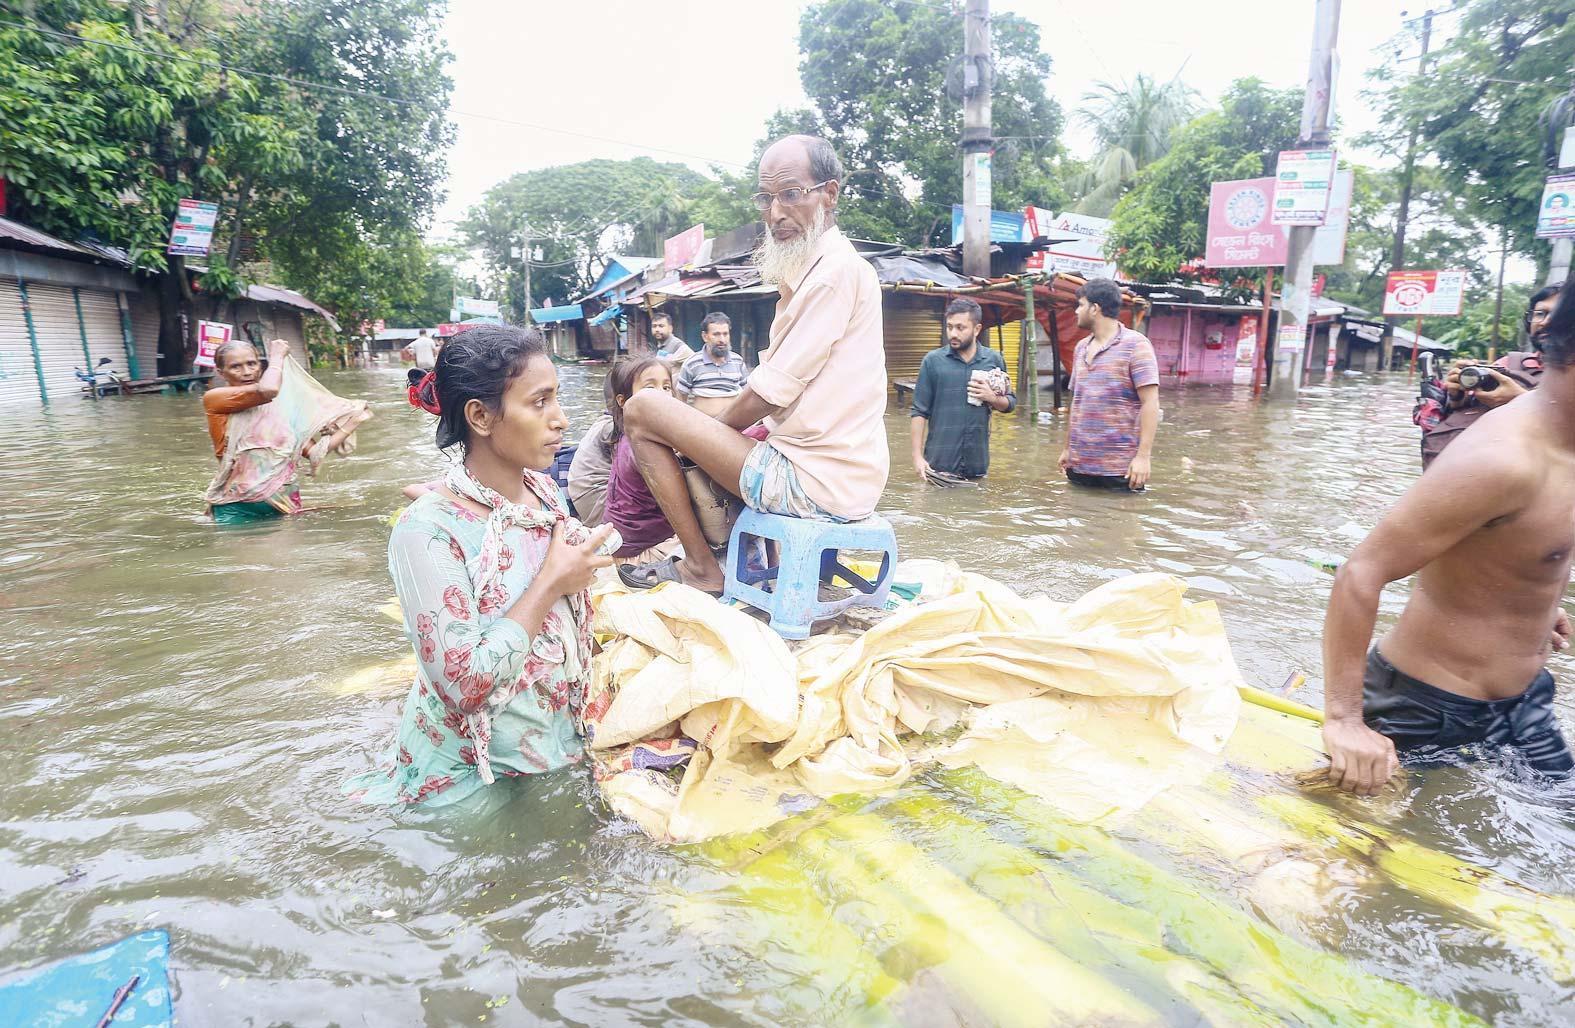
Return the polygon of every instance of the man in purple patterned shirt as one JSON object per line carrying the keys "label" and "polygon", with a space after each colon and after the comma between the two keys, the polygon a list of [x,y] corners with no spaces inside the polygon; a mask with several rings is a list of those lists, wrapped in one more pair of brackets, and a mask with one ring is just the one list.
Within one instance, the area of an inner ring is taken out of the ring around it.
{"label": "man in purple patterned shirt", "polygon": [[1142,491],[1150,478],[1150,458],[1159,420],[1157,361],[1149,339],[1117,321],[1123,301],[1119,285],[1109,278],[1093,278],[1078,290],[1077,325],[1092,332],[1075,349],[1072,373],[1072,399],[1067,444],[1058,460],[1069,481],[1078,486]]}

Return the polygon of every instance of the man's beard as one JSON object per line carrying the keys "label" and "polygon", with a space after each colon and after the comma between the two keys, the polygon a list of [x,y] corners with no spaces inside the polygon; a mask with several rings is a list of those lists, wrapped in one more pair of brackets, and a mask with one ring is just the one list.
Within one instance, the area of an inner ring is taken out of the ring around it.
{"label": "man's beard", "polygon": [[768,228],[752,255],[752,262],[760,270],[763,282],[768,285],[778,285],[796,278],[805,268],[820,238],[829,228],[826,210],[822,207],[817,209],[811,225],[795,239],[785,243],[778,241]]}

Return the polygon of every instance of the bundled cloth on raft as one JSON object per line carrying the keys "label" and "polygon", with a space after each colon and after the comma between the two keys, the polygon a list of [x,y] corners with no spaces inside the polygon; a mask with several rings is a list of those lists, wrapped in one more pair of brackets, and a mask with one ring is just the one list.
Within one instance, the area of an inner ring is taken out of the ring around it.
{"label": "bundled cloth on raft", "polygon": [[[280,391],[273,401],[228,416],[226,432],[226,449],[204,497],[207,508],[224,504],[270,502],[295,478],[303,460],[311,475],[326,455],[327,436],[367,416],[368,402],[342,399],[326,389],[292,358],[285,358]],[[335,451],[343,456],[355,451],[355,439],[353,432]]]}
{"label": "bundled cloth on raft", "polygon": [[790,648],[760,620],[681,584],[633,594],[605,585],[597,603],[593,629],[603,641],[583,715],[584,730],[605,799],[654,838],[681,843],[761,828],[837,795],[893,790],[924,764],[971,765],[1046,800],[1080,822],[1106,822],[1137,809],[1167,786],[1207,775],[1236,725],[1241,681],[1214,603],[1185,601],[1183,582],[1162,574],[1136,575],[1103,584],[1072,604],[1019,595],[993,580],[927,560],[900,566],[898,578],[926,580],[919,601],[901,608],[861,635],[823,634]]}

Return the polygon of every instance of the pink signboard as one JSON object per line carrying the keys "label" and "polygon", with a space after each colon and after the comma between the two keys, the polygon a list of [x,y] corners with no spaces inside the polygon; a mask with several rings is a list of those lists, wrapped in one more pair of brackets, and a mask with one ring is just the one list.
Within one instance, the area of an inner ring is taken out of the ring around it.
{"label": "pink signboard", "polygon": [[1272,199],[1275,182],[1273,176],[1255,179],[1216,183],[1212,184],[1204,263],[1211,267],[1278,267],[1285,265],[1287,253],[1287,237],[1281,228],[1272,224]]}
{"label": "pink signboard", "polygon": [[670,270],[676,270],[690,263],[699,254],[705,239],[704,227],[702,223],[664,241],[664,255],[666,267]]}

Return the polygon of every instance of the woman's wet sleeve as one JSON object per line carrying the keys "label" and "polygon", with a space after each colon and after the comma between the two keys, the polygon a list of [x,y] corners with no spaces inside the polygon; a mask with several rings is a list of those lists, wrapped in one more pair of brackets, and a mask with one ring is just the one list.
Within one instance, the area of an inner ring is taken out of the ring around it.
{"label": "woman's wet sleeve", "polygon": [[482,708],[493,691],[508,688],[520,679],[533,640],[522,626],[505,616],[492,616],[483,629],[480,619],[483,615],[499,615],[508,605],[499,585],[491,595],[477,596],[464,562],[464,553],[456,539],[441,526],[406,518],[395,528],[389,543],[390,567],[407,632],[425,677],[451,708],[467,714]]}

